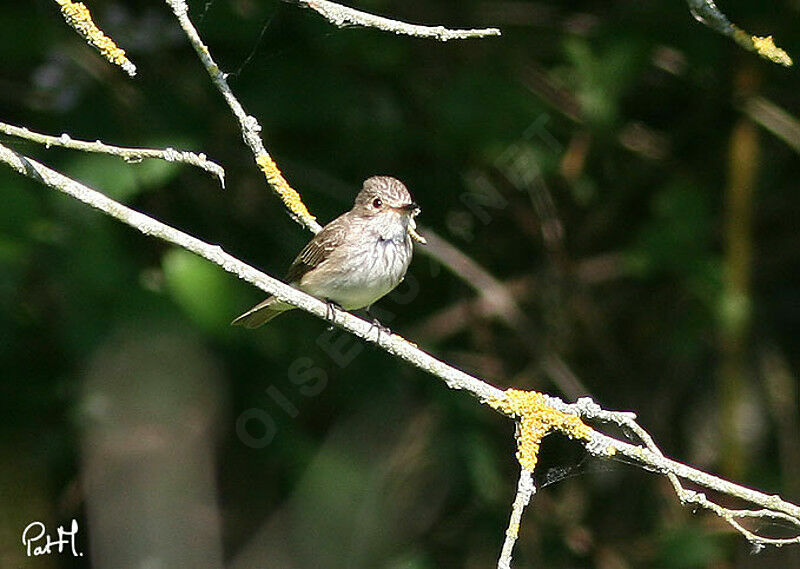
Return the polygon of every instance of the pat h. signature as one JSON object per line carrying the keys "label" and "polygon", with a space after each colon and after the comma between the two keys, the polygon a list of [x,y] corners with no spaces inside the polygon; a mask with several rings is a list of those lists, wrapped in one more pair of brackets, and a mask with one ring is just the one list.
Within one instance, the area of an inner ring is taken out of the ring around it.
{"label": "pat h. signature", "polygon": [[78,524],[76,520],[72,519],[70,525],[70,529],[66,530],[63,526],[58,526],[56,531],[57,539],[53,539],[50,535],[46,534],[46,527],[44,523],[35,520],[26,526],[22,533],[22,543],[26,550],[27,557],[47,555],[55,553],[61,554],[65,552],[70,553],[75,557],[83,556],[83,553],[77,551],[76,538],[78,531]]}

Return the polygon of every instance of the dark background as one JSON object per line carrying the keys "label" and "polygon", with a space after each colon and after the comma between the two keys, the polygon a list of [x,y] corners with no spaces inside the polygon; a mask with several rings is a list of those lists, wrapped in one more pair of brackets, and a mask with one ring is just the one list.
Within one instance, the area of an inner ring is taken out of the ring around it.
{"label": "dark background", "polygon": [[[445,360],[500,387],[538,389],[570,398],[590,392],[605,408],[634,410],[669,456],[796,502],[800,500],[797,379],[800,313],[798,73],[767,62],[693,20],[684,2],[358,1],[359,8],[414,22],[461,27],[499,26],[503,37],[443,43],[356,28],[336,29],[313,11],[271,0],[192,1],[191,16],[247,111],[260,120],[265,146],[323,224],[348,208],[364,177],[386,173],[404,180],[423,209],[420,220],[512,291],[525,318],[505,319],[479,303],[471,266],[455,272],[419,249],[402,290],[379,303],[394,329]],[[384,567],[389,568],[490,567],[496,564],[518,475],[511,422],[431,377],[298,311],[253,332],[228,327],[229,321],[264,295],[216,267],[137,232],[0,166],[0,567]],[[123,47],[139,69],[134,80],[100,58],[61,19],[55,2],[7,3],[0,18],[0,120],[48,133],[121,145],[172,147],[201,151],[226,167],[227,190],[197,168],[151,161],[138,164],[5,138],[1,141],[149,215],[214,244],[273,275],[280,276],[310,235],[290,220],[256,168],[230,113],[164,3],[137,1],[89,1],[97,23]],[[681,508],[665,479],[622,463],[593,460],[578,444],[548,437],[538,471],[539,491],[525,515],[515,557],[517,567],[684,568],[800,567],[796,546],[753,554],[745,540],[712,515]],[[735,23],[800,57],[800,4],[795,0],[767,3],[732,0],[720,6]],[[51,533],[74,517],[79,520],[81,559],[66,554],[27,559],[19,538],[26,524],[40,519]],[[761,524],[753,527],[781,536],[786,528]]]}

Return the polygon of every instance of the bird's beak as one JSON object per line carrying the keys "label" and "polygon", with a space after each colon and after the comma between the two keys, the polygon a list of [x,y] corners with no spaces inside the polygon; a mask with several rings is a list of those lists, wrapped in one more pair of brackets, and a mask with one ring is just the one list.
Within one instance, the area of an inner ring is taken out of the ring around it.
{"label": "bird's beak", "polygon": [[397,209],[407,212],[413,212],[413,215],[417,215],[421,211],[419,207],[415,202],[412,202],[398,207]]}

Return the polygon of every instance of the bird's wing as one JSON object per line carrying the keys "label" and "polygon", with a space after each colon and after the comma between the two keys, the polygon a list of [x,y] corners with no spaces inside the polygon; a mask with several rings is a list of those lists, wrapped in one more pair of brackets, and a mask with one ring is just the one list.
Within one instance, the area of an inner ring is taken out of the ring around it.
{"label": "bird's wing", "polygon": [[327,225],[315,235],[313,239],[302,249],[288,270],[286,280],[291,283],[299,282],[306,273],[315,268],[327,259],[330,255],[342,242],[347,224],[344,214]]}

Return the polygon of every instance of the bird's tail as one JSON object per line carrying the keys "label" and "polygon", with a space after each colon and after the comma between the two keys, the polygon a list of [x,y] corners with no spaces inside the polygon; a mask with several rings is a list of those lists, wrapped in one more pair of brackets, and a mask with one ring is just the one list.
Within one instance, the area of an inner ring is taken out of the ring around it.
{"label": "bird's tail", "polygon": [[271,297],[255,306],[232,321],[230,325],[236,325],[251,329],[257,328],[265,324],[285,311],[293,309],[295,306],[280,301],[274,297]]}

